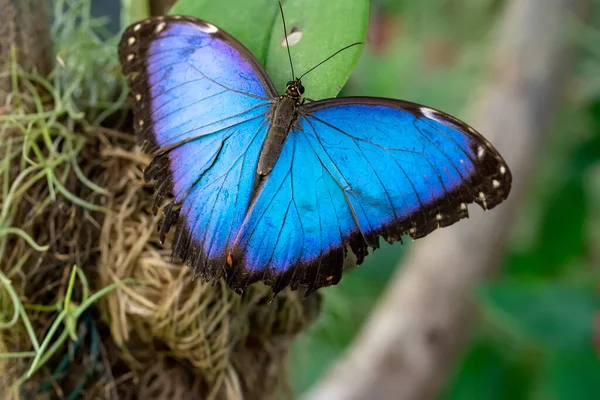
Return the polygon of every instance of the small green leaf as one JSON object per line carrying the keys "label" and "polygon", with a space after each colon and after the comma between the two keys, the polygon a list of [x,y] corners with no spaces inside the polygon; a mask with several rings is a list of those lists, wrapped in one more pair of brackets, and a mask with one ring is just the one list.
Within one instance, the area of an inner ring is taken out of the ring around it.
{"label": "small green leaf", "polygon": [[[324,1],[320,0],[288,0],[283,5],[288,35],[294,30],[302,33],[298,44],[289,45],[296,77],[298,77],[337,51],[350,44],[357,42],[364,42],[368,26],[369,10],[369,0]],[[302,79],[308,98],[321,99],[336,96],[346,82],[359,59],[363,45],[359,45],[346,50],[325,63]],[[276,18],[273,26],[267,59],[267,71],[280,93],[285,89],[285,85],[291,78],[291,73],[281,18]]]}
{"label": "small green leaf", "polygon": [[595,329],[594,322],[595,315],[600,309],[600,302],[596,295],[594,287],[582,287],[565,284],[543,284],[508,282],[503,282],[487,286],[483,291],[483,296],[484,305],[495,323],[504,329],[523,335],[533,343],[537,343],[554,350],[592,351],[594,333]]}
{"label": "small green leaf", "polygon": [[248,48],[261,63],[265,65],[268,46],[274,20],[279,14],[277,2],[270,0],[230,0],[225,3],[221,0],[180,0],[170,9],[170,14],[176,14],[189,15],[209,22],[228,32]]}

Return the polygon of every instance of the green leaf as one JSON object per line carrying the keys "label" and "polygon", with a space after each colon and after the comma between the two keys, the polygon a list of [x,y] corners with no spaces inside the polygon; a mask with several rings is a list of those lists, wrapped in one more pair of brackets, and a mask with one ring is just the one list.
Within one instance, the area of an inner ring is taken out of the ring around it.
{"label": "green leaf", "polygon": [[582,287],[565,284],[543,284],[508,282],[502,282],[485,287],[482,292],[484,306],[492,318],[492,322],[501,328],[524,337],[534,343],[540,344],[550,350],[592,351],[594,333],[595,329],[594,322],[595,315],[600,309],[600,302],[596,295],[594,287]]}
{"label": "green leaf", "polygon": [[[190,15],[210,22],[232,35],[248,48],[264,66],[279,92],[283,93],[286,83],[292,78],[286,46],[282,45],[284,41],[283,27],[277,2],[270,0],[230,0],[225,7],[222,0],[179,0],[170,11],[171,14],[181,14]],[[369,0],[333,0],[325,2],[321,0],[287,0],[283,5],[288,33],[294,28],[302,31],[302,37],[298,43],[290,47],[296,75],[300,75],[345,46],[355,42],[361,42],[365,40],[368,25],[369,9]],[[303,81],[308,97],[314,99],[333,97],[339,92],[349,77],[360,56],[362,46],[356,46],[336,56],[305,77]]]}
{"label": "green leaf", "polygon": [[[369,15],[369,0],[288,0],[283,5],[288,34],[294,29],[302,33],[299,43],[289,46],[296,76],[298,77],[337,51],[350,44],[365,41]],[[312,99],[322,99],[336,96],[348,79],[358,60],[363,46],[359,45],[346,50],[332,58],[302,79],[306,92],[306,96]],[[283,26],[280,18],[276,18],[272,31],[266,65],[267,71],[280,93],[285,89],[285,84],[292,78],[287,51],[284,42]]]}
{"label": "green leaf", "polygon": [[221,0],[180,0],[170,9],[170,14],[178,14],[189,15],[209,22],[228,32],[248,48],[264,66],[267,56],[267,52],[274,19],[279,16],[279,9],[277,3],[272,0],[230,0],[225,3]]}
{"label": "green leaf", "polygon": [[542,373],[535,398],[543,399],[564,400],[579,400],[600,399],[600,360],[597,354],[591,351],[583,353],[559,353],[555,355],[550,359]]}

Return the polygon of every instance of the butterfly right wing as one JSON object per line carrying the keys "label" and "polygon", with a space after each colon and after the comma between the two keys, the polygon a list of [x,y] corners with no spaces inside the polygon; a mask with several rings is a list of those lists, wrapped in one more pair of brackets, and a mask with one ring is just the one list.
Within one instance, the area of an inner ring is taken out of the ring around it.
{"label": "butterfly right wing", "polygon": [[268,129],[267,115],[276,92],[261,66],[251,53],[232,37],[209,23],[188,17],[172,16],[147,19],[131,26],[123,34],[119,47],[119,57],[130,85],[135,104],[134,113],[136,134],[147,143],[147,150],[155,157],[145,172],[146,179],[156,179],[155,210],[167,194],[174,194],[174,201],[168,206],[161,230],[163,235],[178,216],[178,221],[173,246],[173,253],[206,278],[211,279],[221,277],[226,260],[228,247],[242,222],[249,203],[259,154]]}
{"label": "butterfly right wing", "polygon": [[398,100],[362,97],[317,100],[300,108],[301,115],[286,140],[280,156],[251,207],[232,248],[231,268],[239,273],[228,280],[232,287],[244,287],[257,280],[265,281],[276,293],[288,285],[293,288],[307,286],[307,294],[321,287],[338,283],[341,277],[346,256],[350,248],[359,265],[368,253],[368,247],[378,248],[380,236],[390,243],[401,240],[404,235],[417,239],[468,216],[468,204],[476,203],[486,210],[495,207],[507,198],[513,180],[506,163],[489,142],[469,126],[449,115],[430,108]]}

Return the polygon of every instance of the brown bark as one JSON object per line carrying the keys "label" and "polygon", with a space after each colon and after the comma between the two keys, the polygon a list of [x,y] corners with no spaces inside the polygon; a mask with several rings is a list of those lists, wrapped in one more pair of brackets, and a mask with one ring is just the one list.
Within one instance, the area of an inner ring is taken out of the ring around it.
{"label": "brown bark", "polygon": [[151,15],[155,16],[159,15],[163,15],[167,14],[169,10],[173,5],[175,2],[175,0],[149,0]]}
{"label": "brown bark", "polygon": [[331,399],[412,399],[419,400],[435,398],[441,390],[476,319],[477,309],[472,297],[474,287],[495,272],[501,261],[502,251],[524,194],[540,144],[547,135],[547,129],[554,116],[555,99],[559,97],[565,81],[569,58],[567,31],[577,0],[514,0],[508,3],[499,29],[487,87],[474,97],[473,118],[468,120],[493,143],[504,157],[512,171],[514,182],[508,201],[487,213],[471,208],[471,219],[434,233],[426,239],[418,241],[405,259],[378,307],[346,356],[307,397],[312,400]]}
{"label": "brown bark", "polygon": [[52,67],[50,31],[48,7],[48,2],[44,0],[0,0],[0,106],[4,106],[4,99],[11,89],[10,82],[11,49],[16,47],[18,64],[25,70],[30,71],[36,70],[41,74],[47,74]]}

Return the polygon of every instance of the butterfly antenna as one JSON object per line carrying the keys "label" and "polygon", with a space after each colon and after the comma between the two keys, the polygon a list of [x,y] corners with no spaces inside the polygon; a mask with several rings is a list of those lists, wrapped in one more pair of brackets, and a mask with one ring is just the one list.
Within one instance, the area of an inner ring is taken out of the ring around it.
{"label": "butterfly antenna", "polygon": [[285,20],[282,6],[281,2],[279,2],[279,6],[281,14],[283,25],[284,30],[284,34],[287,50],[291,68],[292,74],[292,80],[295,80],[295,75],[292,61],[291,56],[288,40],[287,30]]}
{"label": "butterfly antenna", "polygon": [[357,42],[346,46],[343,48],[337,51],[333,54],[322,61],[307,71],[297,79],[301,79],[310,72],[317,68],[317,67],[321,65],[335,56],[343,51],[348,49],[354,46],[363,44],[363,42]]}

